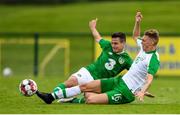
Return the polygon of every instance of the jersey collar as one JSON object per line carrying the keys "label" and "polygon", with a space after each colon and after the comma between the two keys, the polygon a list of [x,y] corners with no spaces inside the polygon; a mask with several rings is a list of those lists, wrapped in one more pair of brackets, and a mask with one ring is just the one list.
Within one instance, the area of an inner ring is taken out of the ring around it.
{"label": "jersey collar", "polygon": [[123,48],[123,51],[117,53],[115,54],[119,55],[125,52]]}
{"label": "jersey collar", "polygon": [[157,51],[155,50],[146,52],[147,54],[154,53]]}

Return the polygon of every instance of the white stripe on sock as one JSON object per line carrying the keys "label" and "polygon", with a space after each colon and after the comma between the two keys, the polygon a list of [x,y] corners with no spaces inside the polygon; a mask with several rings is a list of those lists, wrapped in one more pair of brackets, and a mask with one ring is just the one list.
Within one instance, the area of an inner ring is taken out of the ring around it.
{"label": "white stripe on sock", "polygon": [[[58,99],[64,98],[63,93],[61,89],[57,91],[54,92],[54,94],[56,94],[54,95],[55,97],[57,96],[58,97]],[[56,96],[55,95],[56,95]]]}

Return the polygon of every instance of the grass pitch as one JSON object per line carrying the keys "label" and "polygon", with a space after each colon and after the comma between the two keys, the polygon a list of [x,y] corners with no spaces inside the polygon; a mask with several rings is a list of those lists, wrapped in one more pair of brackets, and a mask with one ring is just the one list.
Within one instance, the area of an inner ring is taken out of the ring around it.
{"label": "grass pitch", "polygon": [[[61,5],[53,6],[0,6],[0,12],[1,16],[0,21],[0,32],[18,32],[22,33],[35,32],[47,32],[90,33],[88,26],[89,21],[94,18],[99,18],[98,29],[100,32],[109,33],[117,31],[121,31],[131,33],[134,25],[134,18],[136,10],[140,9],[144,16],[142,26],[142,30],[149,28],[157,28],[162,33],[180,33],[180,23],[178,23],[180,19],[179,11],[180,5],[180,1],[169,1],[159,2],[154,1],[150,2],[110,2],[78,4]],[[29,97],[25,97],[20,94],[18,90],[18,86],[21,80],[26,77],[14,76],[10,78],[0,77],[0,113],[3,114],[10,113],[8,114],[33,113],[41,114],[46,113],[67,113],[71,114],[86,113],[92,113],[96,114],[101,113],[107,114],[134,113],[172,113],[176,113],[180,114],[180,87],[179,89],[180,78],[170,77],[160,77],[154,80],[150,91],[157,96],[154,99],[146,98],[144,102],[134,101],[133,103],[120,105],[97,105],[75,104],[60,104],[55,102],[49,106],[45,104],[35,96]],[[92,60],[92,54],[90,53],[92,50],[91,43],[89,35],[86,40],[82,37],[78,37],[78,39],[71,39],[71,73],[83,66],[88,65]],[[49,76],[45,78],[33,78],[37,83],[40,91],[51,92],[58,83],[63,81],[68,78],[58,76],[60,77],[51,77]],[[72,35],[67,38],[75,38]],[[81,43],[87,43],[85,44],[79,44]],[[81,58],[78,58],[80,54]]]}
{"label": "grass pitch", "polygon": [[[25,97],[20,94],[18,88],[19,83],[23,78],[18,77],[18,78],[13,77],[11,78],[0,78],[1,83],[0,84],[0,93],[1,91],[0,100],[0,113],[7,114],[7,113],[12,114],[12,113],[21,114],[29,113],[34,114],[34,113],[39,114],[43,114],[47,113],[51,114],[55,113],[62,114],[68,113],[69,114],[82,113],[87,114],[92,114],[90,113],[98,114],[102,113],[103,114],[110,114],[131,113],[161,113],[165,114],[170,113],[180,113],[180,90],[179,86],[180,78],[163,77],[155,78],[151,87],[150,90],[156,97],[154,98],[148,98],[146,97],[144,102],[135,101],[129,104],[115,105],[102,105],[96,104],[98,105],[76,104],[71,104],[67,103],[65,104],[61,104],[56,102],[52,103],[54,104],[48,105],[44,103],[35,95],[31,97]],[[54,77],[53,79],[49,77],[50,78],[30,78],[33,79],[37,82],[38,86],[41,91],[50,92],[51,92],[56,85],[66,79],[67,78]]]}
{"label": "grass pitch", "polygon": [[134,24],[134,20],[135,14],[137,10],[141,10],[144,17],[143,19],[142,30],[149,28],[154,28],[158,29],[162,33],[180,33],[180,23],[178,23],[180,19],[179,11],[180,3],[178,0],[174,1],[153,1],[143,2],[139,1],[127,2],[98,2],[92,3],[94,2],[79,4],[58,5],[40,6],[34,6],[30,5],[20,6],[6,6],[0,5],[0,12],[1,16],[0,21],[0,32],[72,32],[77,33],[75,32],[81,33],[88,32],[89,34],[88,22],[92,19],[97,17],[99,20],[97,28],[101,31],[99,32],[111,32],[120,31],[132,33],[132,31]]}

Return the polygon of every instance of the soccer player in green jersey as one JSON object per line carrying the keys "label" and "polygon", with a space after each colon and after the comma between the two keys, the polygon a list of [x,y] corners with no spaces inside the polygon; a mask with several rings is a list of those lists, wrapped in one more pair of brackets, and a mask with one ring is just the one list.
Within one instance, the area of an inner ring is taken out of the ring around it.
{"label": "soccer player in green jersey", "polygon": [[47,95],[44,93],[37,91],[37,95],[47,103],[50,104],[55,99],[70,97],[70,96],[80,92],[80,90],[76,88],[80,87],[77,85],[80,85],[91,82],[91,81],[104,78],[108,78],[113,77],[117,75],[122,71],[125,69],[129,69],[132,63],[132,59],[130,57],[124,50],[124,49],[126,42],[126,36],[124,33],[120,32],[113,33],[111,37],[112,37],[111,42],[108,41],[103,39],[99,33],[96,28],[97,19],[96,19],[89,22],[89,26],[93,36],[96,41],[97,42],[98,42],[102,49],[102,51],[100,55],[97,60],[93,63],[85,67],[83,67],[77,72],[71,75],[68,80],[67,80],[63,83],[59,84],[54,90],[53,93]]}
{"label": "soccer player in green jersey", "polygon": [[109,79],[96,80],[86,84],[80,85],[79,89],[83,92],[87,92],[85,94],[86,99],[86,103],[96,104],[99,103],[108,104],[106,103],[113,104],[120,104],[127,103],[131,102],[135,100],[135,95],[141,101],[143,101],[146,92],[149,88],[152,82],[154,76],[158,70],[160,64],[158,52],[156,50],[159,39],[159,35],[157,30],[153,29],[152,29],[145,31],[144,35],[141,40],[140,35],[140,23],[142,19],[142,15],[141,12],[137,12],[135,25],[133,33],[133,38],[136,42],[140,49],[140,50],[128,72],[122,77],[111,78]]}
{"label": "soccer player in green jersey", "polygon": [[[141,101],[143,101],[146,92],[149,88],[152,82],[153,78],[153,77],[156,73],[157,72],[160,65],[159,56],[156,50],[159,39],[159,35],[157,30],[152,29],[145,31],[144,35],[141,40],[140,37],[140,24],[142,17],[141,12],[137,12],[135,25],[133,34],[133,38],[136,42],[139,47],[140,50],[128,72],[121,78],[121,77],[110,78],[108,79],[94,80],[88,83],[77,86],[71,89],[67,90],[67,97],[70,97],[74,95],[80,94],[81,92],[85,92],[86,102],[86,103],[97,104],[118,104],[129,103],[135,100],[135,95]],[[58,98],[63,98],[65,94],[61,91],[60,91],[56,94],[60,97]]]}

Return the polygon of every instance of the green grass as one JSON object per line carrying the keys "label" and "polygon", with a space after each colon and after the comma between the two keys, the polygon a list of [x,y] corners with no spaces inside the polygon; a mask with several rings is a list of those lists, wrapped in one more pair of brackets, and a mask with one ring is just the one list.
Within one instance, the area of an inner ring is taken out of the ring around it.
{"label": "green grass", "polygon": [[[140,9],[144,15],[142,26],[142,30],[149,28],[157,28],[160,32],[160,34],[167,33],[180,34],[180,23],[178,23],[180,19],[179,11],[180,5],[180,1],[170,2],[172,1],[158,2],[154,1],[152,2],[103,2],[93,3],[73,4],[49,6],[33,6],[29,5],[21,6],[22,5],[13,6],[0,5],[0,12],[1,16],[0,21],[0,32],[18,32],[22,33],[35,32],[66,32],[70,34],[66,36],[70,41],[70,52],[70,61],[71,73],[77,71],[80,67],[85,66],[91,63],[93,54],[92,38],[90,35],[86,36],[74,36],[70,33],[90,33],[88,26],[88,22],[92,19],[97,17],[99,20],[97,28],[101,33],[111,33],[117,31],[122,31],[130,34],[134,25],[134,18],[136,10]],[[51,105],[47,105],[45,104],[35,96],[29,97],[21,96],[18,90],[19,81],[26,78],[17,75],[10,78],[6,78],[0,77],[0,113],[66,113],[73,113],[71,114],[80,113],[111,113],[153,113],[180,113],[180,90],[179,86],[180,78],[170,77],[160,77],[154,80],[150,91],[157,96],[153,99],[145,98],[145,102],[134,101],[133,103],[120,105],[96,105],[74,104],[60,104],[55,102]],[[6,53],[11,52],[11,56],[8,56],[10,63],[12,58],[17,60],[12,62],[14,67],[22,71],[22,74],[27,75],[28,71],[22,70],[27,67],[17,67],[18,64],[23,61],[24,65],[31,69],[32,61],[26,61],[34,54],[22,54],[23,49],[13,51],[9,49]],[[44,78],[33,78],[37,83],[40,90],[49,92],[60,82],[61,82],[68,78],[61,76],[53,77],[48,76]],[[62,66],[59,64],[52,65],[57,69]],[[18,61],[18,56],[22,56],[23,60]],[[45,51],[42,51],[40,57],[41,58]],[[63,38],[64,36],[59,35],[58,38]],[[50,36],[44,36],[50,38],[54,37]],[[11,37],[16,38],[16,35]]]}
{"label": "green grass", "polygon": [[[15,113],[19,114],[20,113],[60,113],[67,113],[71,114],[80,113],[92,113],[97,114],[101,113],[108,114],[117,113],[115,114],[124,113],[165,113],[163,114],[172,113],[180,113],[180,90],[179,86],[180,78],[160,77],[156,79],[154,79],[152,86],[150,90],[156,97],[152,99],[153,98],[148,98],[146,97],[144,102],[135,101],[129,104],[115,105],[101,105],[73,104],[60,104],[56,102],[50,105],[46,105],[40,100],[35,95],[31,97],[25,97],[20,94],[18,90],[18,88],[19,82],[24,78],[17,77],[13,77],[11,78],[0,78],[1,83],[0,86],[0,93],[1,91],[0,100],[0,113],[11,113],[9,114]],[[46,92],[51,92],[54,87],[60,82],[61,82],[67,78],[64,77],[57,77],[53,78],[31,78],[33,79],[37,82],[39,89]]]}
{"label": "green grass", "polygon": [[99,18],[98,29],[102,32],[108,32],[106,33],[117,31],[131,32],[134,24],[134,19],[135,13],[138,9],[142,11],[144,17],[142,26],[142,30],[149,28],[156,28],[162,33],[180,33],[180,23],[177,22],[180,20],[179,9],[180,5],[180,1],[170,1],[158,2],[154,1],[144,2],[104,2],[76,4],[44,6],[27,6],[29,5],[21,6],[6,6],[0,5],[0,12],[1,16],[0,21],[0,32],[76,32],[82,33],[85,32],[89,32],[88,23],[91,19],[95,18]]}

